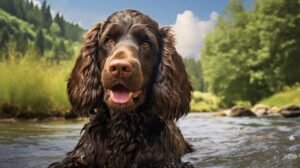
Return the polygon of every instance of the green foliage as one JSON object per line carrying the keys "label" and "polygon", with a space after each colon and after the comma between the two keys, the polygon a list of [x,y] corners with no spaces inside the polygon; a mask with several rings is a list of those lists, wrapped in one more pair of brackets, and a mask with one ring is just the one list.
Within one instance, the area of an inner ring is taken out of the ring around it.
{"label": "green foliage", "polygon": [[211,112],[215,110],[220,108],[220,99],[217,97],[209,93],[205,93],[197,91],[194,91],[192,95],[191,107],[191,111],[194,112]]}
{"label": "green foliage", "polygon": [[43,27],[46,28],[47,28],[51,25],[52,21],[52,16],[50,11],[50,7],[51,6],[47,5],[46,1],[43,1],[41,9],[43,20]]}
{"label": "green foliage", "polygon": [[16,48],[17,55],[21,57],[33,44],[39,53],[39,58],[45,58],[48,60],[55,61],[58,63],[62,60],[71,58],[70,55],[74,54],[73,48],[69,49],[65,46],[67,44],[72,46],[81,40],[83,31],[77,24],[67,22],[61,15],[57,14],[53,20],[50,10],[50,6],[44,0],[41,7],[34,6],[33,3],[26,0],[0,0],[0,34],[2,38],[0,38],[0,60],[9,59],[10,54],[7,47],[13,43],[18,46]]}
{"label": "green foliage", "polygon": [[255,1],[253,10],[245,10],[242,0],[231,0],[225,12],[220,17],[214,31],[206,36],[204,49],[202,51],[202,57],[201,64],[203,68],[203,74],[206,86],[208,86],[208,90],[219,96],[223,97],[226,104],[231,105],[238,101],[245,102],[250,101],[252,105],[265,97],[280,90],[286,85],[291,85],[300,80],[300,69],[297,68],[300,61],[300,12],[300,1],[270,0],[259,0]]}
{"label": "green foliage", "polygon": [[[50,6],[44,0],[41,7],[35,6],[31,1],[25,0],[1,0],[0,3],[0,9],[1,9],[10,14],[30,24],[34,25],[34,26],[36,30],[41,29],[45,29],[49,32],[50,32],[49,28],[53,22],[55,22],[59,25],[61,32],[59,35],[62,38],[73,41],[81,41],[82,37],[83,29],[76,24],[71,23],[66,21],[63,17],[58,14],[53,19],[50,10]],[[64,31],[67,30],[69,31]]]}
{"label": "green foliage", "polygon": [[291,87],[286,87],[280,92],[275,94],[270,97],[264,99],[257,104],[263,104],[271,106],[275,106],[279,107],[291,105],[300,105],[300,84],[297,84]]}
{"label": "green foliage", "polygon": [[[64,113],[68,111],[70,107],[68,101],[66,91],[66,81],[68,74],[71,70],[73,63],[73,61],[64,62],[58,65],[51,65],[44,61],[35,59],[38,54],[34,48],[32,48],[26,52],[24,57],[17,59],[10,59],[10,61],[0,61],[0,104],[11,104],[21,109],[21,113],[29,113],[36,116],[43,114],[50,114],[54,111],[58,111]],[[11,58],[14,58],[14,52],[9,53]]]}
{"label": "green foliage", "polygon": [[[67,40],[56,35],[60,29],[56,27],[55,33],[49,33],[47,29],[36,29],[35,26],[15,17],[0,9],[0,34],[2,38],[0,38],[0,60],[8,59],[9,53],[7,46],[11,43],[16,43],[17,47],[16,46],[16,51],[20,57],[30,48],[33,44],[39,53],[38,58],[47,58],[47,60],[55,61],[59,63],[62,60],[69,59],[73,56],[74,52],[74,45],[78,45],[79,42]],[[59,49],[59,57],[53,53],[57,52],[56,47],[64,49]],[[54,21],[53,23],[54,27],[57,25]],[[69,47],[66,47],[66,43]]]}
{"label": "green foliage", "polygon": [[60,27],[56,22],[52,22],[50,28],[50,32],[54,35],[58,36],[59,35],[61,31]]}
{"label": "green foliage", "polygon": [[42,30],[39,30],[36,36],[35,41],[35,45],[37,49],[37,52],[38,50],[40,56],[44,55],[45,47],[45,38]]}
{"label": "green foliage", "polygon": [[203,91],[205,90],[202,75],[201,66],[200,61],[195,60],[195,59],[190,58],[186,58],[182,61],[184,61],[185,66],[193,87],[193,90]]}

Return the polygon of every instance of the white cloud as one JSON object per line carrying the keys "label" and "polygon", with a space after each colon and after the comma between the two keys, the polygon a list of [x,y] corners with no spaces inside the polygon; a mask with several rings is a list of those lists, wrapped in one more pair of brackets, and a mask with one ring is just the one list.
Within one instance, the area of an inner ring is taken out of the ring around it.
{"label": "white cloud", "polygon": [[218,17],[218,13],[213,11],[210,15],[210,19],[208,20],[201,20],[196,16],[194,15],[192,11],[187,10],[182,13],[177,15],[176,24],[172,25],[174,33],[176,36],[176,42],[177,40],[176,47],[178,52],[184,57],[194,58],[199,59],[200,57],[200,51],[203,46],[204,42],[204,38],[207,33],[213,30],[213,29]]}

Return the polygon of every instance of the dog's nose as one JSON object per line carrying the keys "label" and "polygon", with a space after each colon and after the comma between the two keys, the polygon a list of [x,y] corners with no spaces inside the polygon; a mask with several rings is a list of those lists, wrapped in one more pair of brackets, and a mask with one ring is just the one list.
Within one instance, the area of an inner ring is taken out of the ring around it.
{"label": "dog's nose", "polygon": [[109,65],[109,70],[112,74],[113,76],[118,77],[125,77],[125,78],[129,76],[131,73],[133,68],[129,61],[128,61],[125,59],[114,59],[116,60],[112,60]]}

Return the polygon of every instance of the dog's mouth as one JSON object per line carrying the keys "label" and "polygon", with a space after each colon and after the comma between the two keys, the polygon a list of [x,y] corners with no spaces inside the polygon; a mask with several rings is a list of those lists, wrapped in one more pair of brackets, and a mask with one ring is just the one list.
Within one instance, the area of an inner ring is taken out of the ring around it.
{"label": "dog's mouth", "polygon": [[129,112],[137,108],[144,100],[145,95],[144,95],[142,90],[140,89],[131,89],[127,88],[125,84],[119,83],[117,84],[116,84],[111,87],[105,89],[105,93],[104,100],[107,106],[115,112]]}
{"label": "dog's mouth", "polygon": [[139,97],[139,96],[142,92],[141,90],[133,91],[128,90],[126,87],[120,84],[119,84],[115,86],[111,89],[108,89],[108,95],[114,103],[121,104],[125,104],[130,102]]}

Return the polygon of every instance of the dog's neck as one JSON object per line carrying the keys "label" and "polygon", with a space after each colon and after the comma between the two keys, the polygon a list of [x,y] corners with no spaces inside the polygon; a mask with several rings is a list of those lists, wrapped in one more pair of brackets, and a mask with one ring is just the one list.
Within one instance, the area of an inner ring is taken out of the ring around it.
{"label": "dog's neck", "polygon": [[[164,129],[165,123],[165,122],[161,120],[159,116],[155,114],[155,112],[151,111],[154,109],[148,109],[148,110],[143,107],[141,107],[137,109],[132,111],[124,112],[116,112],[110,109],[106,108],[102,109],[103,110],[98,110],[94,117],[92,118],[90,123],[92,124],[94,123],[104,128],[108,131],[111,129],[115,129],[119,127],[118,125],[122,125],[123,126],[119,128],[125,128],[131,125],[144,127],[146,129],[150,130],[150,134],[160,134],[163,129]],[[128,128],[128,130],[132,130],[133,129]],[[148,132],[144,130],[142,132]]]}
{"label": "dog's neck", "polygon": [[[159,140],[165,127],[165,123],[156,115],[150,114],[148,113],[150,112],[136,111],[125,112],[119,113],[108,109],[96,114],[95,118],[89,123],[84,130],[93,134],[91,139],[96,146],[95,148],[100,149],[106,152],[106,153],[96,158],[96,162],[100,165],[112,165],[112,167],[120,167],[120,163],[126,165],[130,165],[132,161],[134,161],[137,156],[139,151],[146,147],[149,142],[159,142]],[[99,144],[99,140],[102,142]]]}

